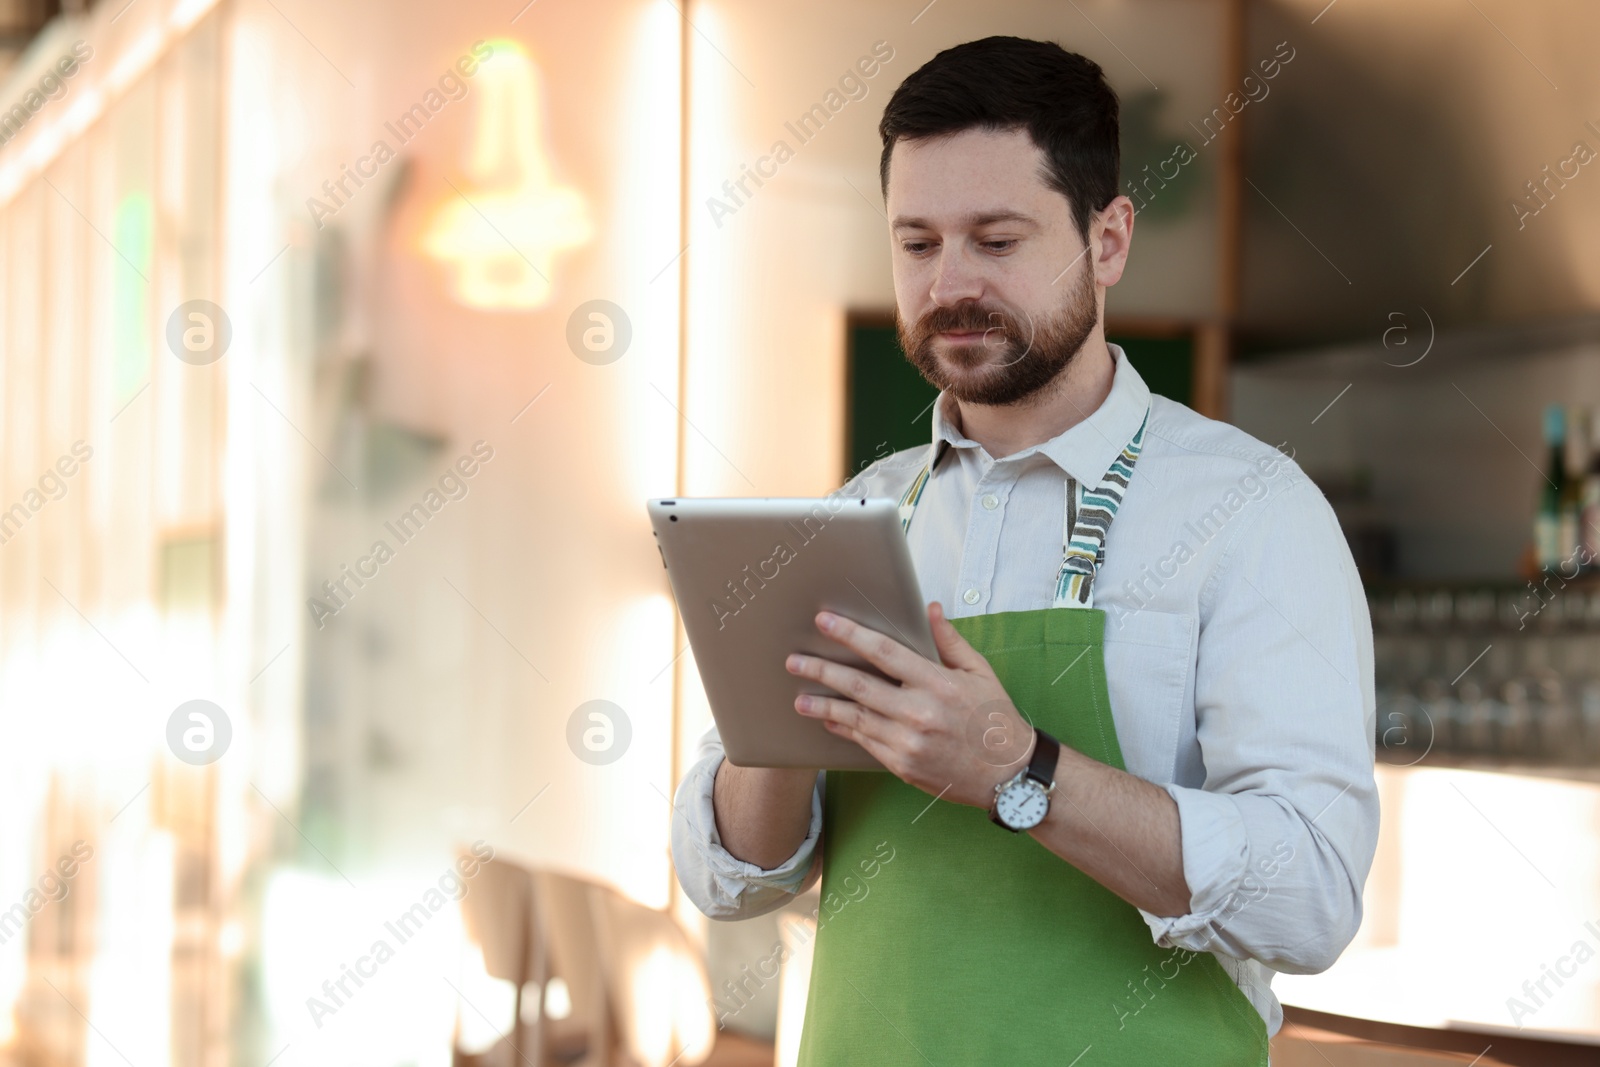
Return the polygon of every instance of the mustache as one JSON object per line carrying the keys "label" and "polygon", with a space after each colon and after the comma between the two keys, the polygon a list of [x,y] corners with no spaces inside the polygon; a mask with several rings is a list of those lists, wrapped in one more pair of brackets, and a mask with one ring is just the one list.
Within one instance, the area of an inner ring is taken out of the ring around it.
{"label": "mustache", "polygon": [[964,332],[983,331],[993,328],[1008,328],[1014,325],[1015,319],[1003,309],[989,308],[975,302],[969,302],[946,307],[936,307],[925,315],[918,325],[920,333],[925,336],[943,332]]}
{"label": "mustache", "polygon": [[[1030,352],[1034,343],[1035,324],[1032,316],[1025,316],[1025,323],[1003,309],[991,309],[974,301],[947,307],[936,307],[919,320],[915,332],[909,335],[913,346],[918,350],[926,349],[930,352],[935,336],[943,332],[982,332],[981,346],[987,350],[1011,349],[1014,354],[1006,366],[1018,362]],[[957,354],[958,361],[967,362],[967,358]]]}

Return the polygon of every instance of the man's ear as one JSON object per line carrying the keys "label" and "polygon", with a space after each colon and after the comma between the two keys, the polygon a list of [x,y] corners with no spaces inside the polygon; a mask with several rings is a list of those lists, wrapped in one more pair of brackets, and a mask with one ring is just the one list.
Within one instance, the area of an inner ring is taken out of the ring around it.
{"label": "man's ear", "polygon": [[1131,200],[1127,196],[1117,195],[1103,208],[1093,214],[1090,228],[1091,246],[1094,250],[1094,269],[1097,284],[1109,287],[1116,284],[1122,276],[1131,244],[1134,224],[1134,212]]}

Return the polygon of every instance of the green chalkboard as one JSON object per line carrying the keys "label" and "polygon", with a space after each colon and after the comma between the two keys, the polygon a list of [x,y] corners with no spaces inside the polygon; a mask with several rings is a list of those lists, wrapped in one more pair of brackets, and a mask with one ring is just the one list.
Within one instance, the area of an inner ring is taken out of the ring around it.
{"label": "green chalkboard", "polygon": [[927,444],[931,438],[932,403],[939,394],[904,356],[891,321],[880,315],[849,322],[847,349],[847,409],[845,453],[848,465],[843,477],[847,479],[877,459],[908,447]]}
{"label": "green chalkboard", "polygon": [[1112,333],[1106,339],[1122,347],[1130,362],[1153,392],[1192,407],[1194,342],[1192,334],[1169,337],[1128,336]]}

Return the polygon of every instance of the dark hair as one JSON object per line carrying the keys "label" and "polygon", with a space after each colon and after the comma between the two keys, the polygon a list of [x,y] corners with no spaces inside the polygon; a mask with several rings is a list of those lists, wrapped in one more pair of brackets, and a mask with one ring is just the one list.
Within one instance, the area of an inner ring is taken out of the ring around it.
{"label": "dark hair", "polygon": [[1026,129],[1045,157],[1045,182],[1066,197],[1080,235],[1087,241],[1089,214],[1106,206],[1116,196],[1119,176],[1119,102],[1097,63],[1052,43],[1007,36],[993,36],[944,49],[905,79],[891,96],[878,127],[883,144],[880,166],[881,190],[886,200],[891,154],[896,140],[946,136],[976,127],[992,130]]}

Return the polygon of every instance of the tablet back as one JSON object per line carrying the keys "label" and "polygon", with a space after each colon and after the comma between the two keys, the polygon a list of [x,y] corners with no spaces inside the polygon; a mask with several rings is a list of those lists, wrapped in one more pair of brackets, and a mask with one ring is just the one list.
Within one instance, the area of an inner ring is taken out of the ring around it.
{"label": "tablet back", "polygon": [[938,656],[894,499],[834,497],[822,498],[679,498],[647,501],[651,521],[727,758],[738,766],[882,769],[881,764],[853,741],[831,734],[820,721],[800,715],[792,703],[799,692],[835,694],[832,689],[788,673],[783,662],[792,651],[819,655],[881,675],[874,667],[815,628],[815,613],[826,609],[887,634],[938,663]]}

